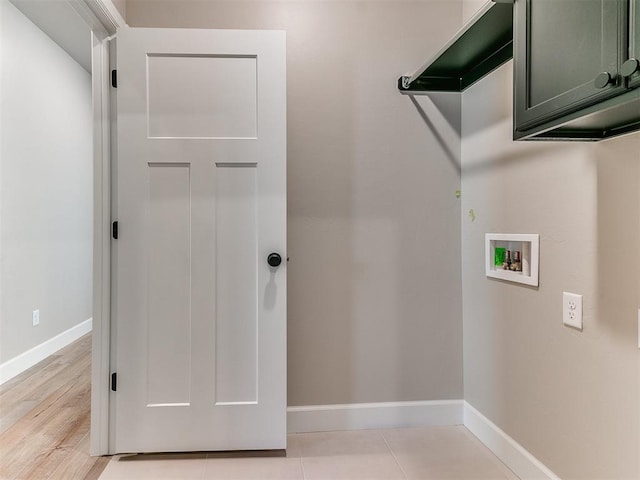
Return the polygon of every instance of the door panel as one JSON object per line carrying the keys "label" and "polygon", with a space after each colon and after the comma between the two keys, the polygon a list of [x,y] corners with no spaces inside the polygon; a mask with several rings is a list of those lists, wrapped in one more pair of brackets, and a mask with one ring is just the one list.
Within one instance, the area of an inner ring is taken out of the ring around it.
{"label": "door panel", "polygon": [[120,236],[113,244],[115,289],[113,309],[118,390],[115,394],[115,452],[138,452],[279,449],[286,447],[286,263],[275,269],[265,262],[270,251],[286,256],[286,164],[285,39],[283,32],[127,28],[118,33],[117,153],[114,197]]}
{"label": "door panel", "polygon": [[[624,22],[626,18],[626,0],[521,0],[515,6],[516,105],[515,109],[517,130],[524,130],[571,112],[610,96],[615,95],[624,88],[618,74],[623,59],[624,31]],[[593,82],[601,72],[609,72],[613,81],[603,88],[597,88]]]}
{"label": "door panel", "polygon": [[[630,0],[630,14],[629,57],[640,61],[640,0]],[[635,88],[640,87],[640,69],[630,77],[630,86]]]}
{"label": "door panel", "polygon": [[[602,50],[604,32],[600,28],[602,17],[602,6],[600,1],[569,0],[539,1],[531,1],[529,29],[530,107],[535,107],[557,96],[574,89],[578,86],[591,84],[596,76],[603,68],[601,58],[595,53]],[[614,43],[614,54],[610,58],[606,70],[616,69],[616,47]],[[550,32],[568,32],[559,37]],[[580,31],[574,32],[575,26],[580,26]],[[550,72],[555,72],[551,79]]]}
{"label": "door panel", "polygon": [[[149,121],[150,137],[199,138],[255,138],[257,125],[256,120],[256,69],[256,57],[228,56],[148,55]],[[174,74],[182,71],[181,75]]]}
{"label": "door panel", "polygon": [[[149,290],[148,297],[147,342],[148,354],[147,405],[190,405],[190,374],[191,302],[191,205],[190,164],[176,164],[150,163],[148,167],[149,181],[148,222],[149,226],[148,247],[149,255],[148,268]],[[171,357],[165,354],[172,351]]]}
{"label": "door panel", "polygon": [[257,262],[257,165],[247,164],[217,164],[217,221],[216,230],[217,260],[217,282],[216,383],[216,404],[257,403],[257,321]]}

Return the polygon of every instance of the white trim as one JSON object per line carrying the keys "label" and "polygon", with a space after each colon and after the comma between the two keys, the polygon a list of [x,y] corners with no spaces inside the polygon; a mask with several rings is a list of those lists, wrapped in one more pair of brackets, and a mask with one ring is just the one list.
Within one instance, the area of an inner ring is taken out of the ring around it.
{"label": "white trim", "polygon": [[287,413],[288,433],[294,433],[343,430],[354,430],[380,428],[391,428],[423,426],[461,425],[463,420],[463,400],[444,400],[440,401],[417,401],[330,405],[300,406],[288,407]]}
{"label": "white trim", "polygon": [[0,385],[20,374],[73,342],[92,330],[92,319],[90,318],[19,355],[11,359],[0,365]]}
{"label": "white trim", "polygon": [[523,447],[467,402],[464,401],[464,426],[469,430],[522,480],[544,479],[555,480],[561,479]]}
{"label": "white trim", "polygon": [[79,15],[86,25],[90,28],[93,33],[98,33],[104,36],[107,36],[109,32],[102,22],[96,16],[84,0],[66,0],[66,3]]}
{"label": "white trim", "polygon": [[102,26],[111,34],[116,33],[118,29],[125,27],[127,24],[111,0],[68,0],[66,1],[80,2],[84,3],[84,7],[93,13]]}
{"label": "white trim", "polygon": [[110,193],[111,146],[110,123],[110,89],[109,78],[110,64],[109,41],[94,31],[92,37],[92,83],[93,91],[94,187],[93,301],[94,331],[92,349],[92,385],[90,451],[91,455],[109,455],[109,431],[110,393],[108,379],[110,371],[110,261],[110,226],[111,222]]}

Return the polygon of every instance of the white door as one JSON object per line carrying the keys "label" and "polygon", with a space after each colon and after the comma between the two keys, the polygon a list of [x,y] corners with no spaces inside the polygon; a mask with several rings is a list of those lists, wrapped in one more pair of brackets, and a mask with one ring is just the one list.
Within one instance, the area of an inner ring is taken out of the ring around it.
{"label": "white door", "polygon": [[[286,151],[285,32],[127,28],[117,33],[117,155],[114,177],[114,220],[118,221],[118,240],[113,240],[114,270],[115,370],[117,378],[114,449],[117,453],[261,449],[286,449]],[[283,258],[280,266],[269,266],[267,259],[272,252]]]}

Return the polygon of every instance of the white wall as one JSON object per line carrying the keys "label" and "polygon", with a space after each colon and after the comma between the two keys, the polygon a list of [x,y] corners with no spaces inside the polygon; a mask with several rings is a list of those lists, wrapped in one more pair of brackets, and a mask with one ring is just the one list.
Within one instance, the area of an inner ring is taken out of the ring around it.
{"label": "white wall", "polygon": [[462,398],[462,378],[459,202],[454,195],[459,186],[459,95],[444,95],[418,101],[431,117],[426,123],[413,102],[396,91],[397,77],[418,66],[460,27],[461,3],[457,1],[194,1],[135,0],[127,2],[127,20],[130,26],[217,28],[282,29],[287,31],[288,145],[288,226],[289,264],[288,345],[289,405],[302,405]]}
{"label": "white wall", "polygon": [[[640,156],[640,133],[599,143],[512,142],[512,61],[462,94],[462,154],[464,373],[465,399],[563,479],[640,479],[640,358],[637,317],[640,304]],[[487,278],[484,271],[484,234],[490,232],[540,234],[540,288],[532,288]],[[562,326],[562,291],[584,294],[584,332]],[[473,207],[476,221],[463,214]]]}
{"label": "white wall", "polygon": [[[5,362],[91,317],[92,207],[92,141],[91,76],[6,0],[0,0],[1,23],[0,156],[1,181],[0,186],[0,363]],[[32,312],[40,308],[40,326],[31,327]]]}

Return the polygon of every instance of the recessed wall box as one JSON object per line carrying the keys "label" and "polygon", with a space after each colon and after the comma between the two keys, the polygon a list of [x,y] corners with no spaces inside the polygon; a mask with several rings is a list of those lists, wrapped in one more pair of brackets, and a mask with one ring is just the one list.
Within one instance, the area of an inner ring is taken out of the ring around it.
{"label": "recessed wall box", "polygon": [[509,234],[487,233],[485,239],[485,252],[486,276],[512,282],[534,286],[538,286],[539,258],[539,234]]}

